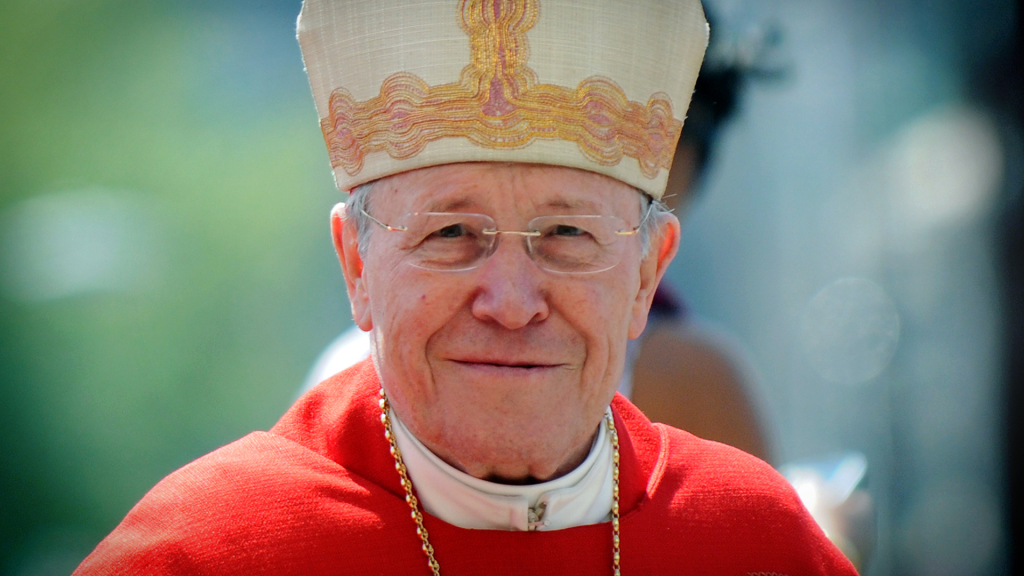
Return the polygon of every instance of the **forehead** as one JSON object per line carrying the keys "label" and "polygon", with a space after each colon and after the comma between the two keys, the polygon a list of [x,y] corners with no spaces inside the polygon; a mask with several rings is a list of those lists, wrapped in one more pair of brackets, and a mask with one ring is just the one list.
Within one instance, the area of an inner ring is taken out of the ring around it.
{"label": "forehead", "polygon": [[639,193],[629,185],[600,174],[566,167],[530,164],[475,162],[429,167],[399,174],[382,180],[375,191],[375,196],[387,198],[384,203],[374,205],[392,212],[404,211],[437,212],[452,211],[509,212],[521,213],[540,210],[566,210],[582,213],[621,213],[631,207],[635,210]]}

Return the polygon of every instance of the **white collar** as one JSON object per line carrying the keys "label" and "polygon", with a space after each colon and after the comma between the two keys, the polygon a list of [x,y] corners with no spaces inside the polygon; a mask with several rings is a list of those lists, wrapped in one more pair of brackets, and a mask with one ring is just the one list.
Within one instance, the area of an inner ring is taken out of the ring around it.
{"label": "white collar", "polygon": [[612,503],[612,447],[603,418],[588,456],[576,469],[556,479],[534,485],[509,485],[490,482],[473,477],[450,466],[425,447],[404,425],[392,409],[390,415],[396,440],[418,498],[427,512],[449,523],[462,528],[523,531],[530,530],[554,530],[608,521]]}

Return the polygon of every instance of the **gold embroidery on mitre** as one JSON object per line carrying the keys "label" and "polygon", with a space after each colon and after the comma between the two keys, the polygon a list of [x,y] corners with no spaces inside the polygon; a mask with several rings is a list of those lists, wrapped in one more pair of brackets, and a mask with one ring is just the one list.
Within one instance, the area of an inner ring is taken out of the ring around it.
{"label": "gold embroidery on mitre", "polygon": [[603,166],[617,165],[625,155],[636,159],[644,176],[654,178],[660,169],[669,169],[683,123],[673,116],[671,101],[665,93],[655,93],[645,105],[629,101],[620,87],[610,79],[592,75],[573,89],[551,84],[539,84],[535,72],[526,65],[530,53],[526,33],[537,22],[538,0],[460,0],[460,26],[470,38],[471,63],[462,70],[459,82],[430,86],[416,75],[400,71],[383,80],[379,96],[357,103],[345,88],[336,88],[329,98],[329,117],[320,120],[333,168],[342,167],[351,177],[361,171],[366,154],[385,150],[394,159],[406,159],[420,153],[429,142],[450,137],[464,137],[480,146],[493,149],[525,147],[538,138],[574,141],[587,158]]}

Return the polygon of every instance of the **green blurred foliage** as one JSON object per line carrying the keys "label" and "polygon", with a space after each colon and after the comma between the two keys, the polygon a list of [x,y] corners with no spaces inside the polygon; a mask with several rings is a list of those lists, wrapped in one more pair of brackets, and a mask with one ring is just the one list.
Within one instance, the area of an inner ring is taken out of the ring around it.
{"label": "green blurred foliage", "polygon": [[0,574],[67,573],[163,475],[204,453],[256,429],[268,429],[285,410],[318,351],[351,320],[328,234],[327,210],[342,197],[334,188],[292,27],[299,3],[218,5],[154,0],[7,0],[0,4],[0,214],[34,196],[92,187],[121,191],[150,205],[166,261],[156,284],[136,291],[98,291],[36,302],[0,297]]}

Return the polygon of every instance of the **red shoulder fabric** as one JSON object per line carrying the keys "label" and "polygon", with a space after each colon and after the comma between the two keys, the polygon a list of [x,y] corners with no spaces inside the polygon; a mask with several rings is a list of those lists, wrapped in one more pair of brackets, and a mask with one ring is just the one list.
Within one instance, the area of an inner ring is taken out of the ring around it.
{"label": "red shoulder fabric", "polygon": [[[372,364],[365,362],[319,386],[297,402],[270,432],[255,432],[176,471],[155,486],[77,569],[75,574],[120,575],[276,575],[413,573],[426,566],[404,499],[398,496],[398,481],[379,483],[389,468],[394,473],[379,419],[373,422],[377,384]],[[359,472],[369,468],[374,480]]]}
{"label": "red shoulder fabric", "polygon": [[[270,432],[255,432],[180,469],[153,488],[77,570],[75,575],[170,574],[193,575],[430,574],[383,435],[377,403],[379,380],[369,360],[327,380],[297,402]],[[851,566],[819,531],[788,486],[769,466],[736,450],[652,423],[619,395],[613,404],[622,447],[622,567],[625,574],[743,574],[769,571],[788,575],[855,574]],[[426,525],[444,574],[608,574],[611,566],[611,532],[609,523],[549,532],[511,532],[460,529],[428,515]]]}

